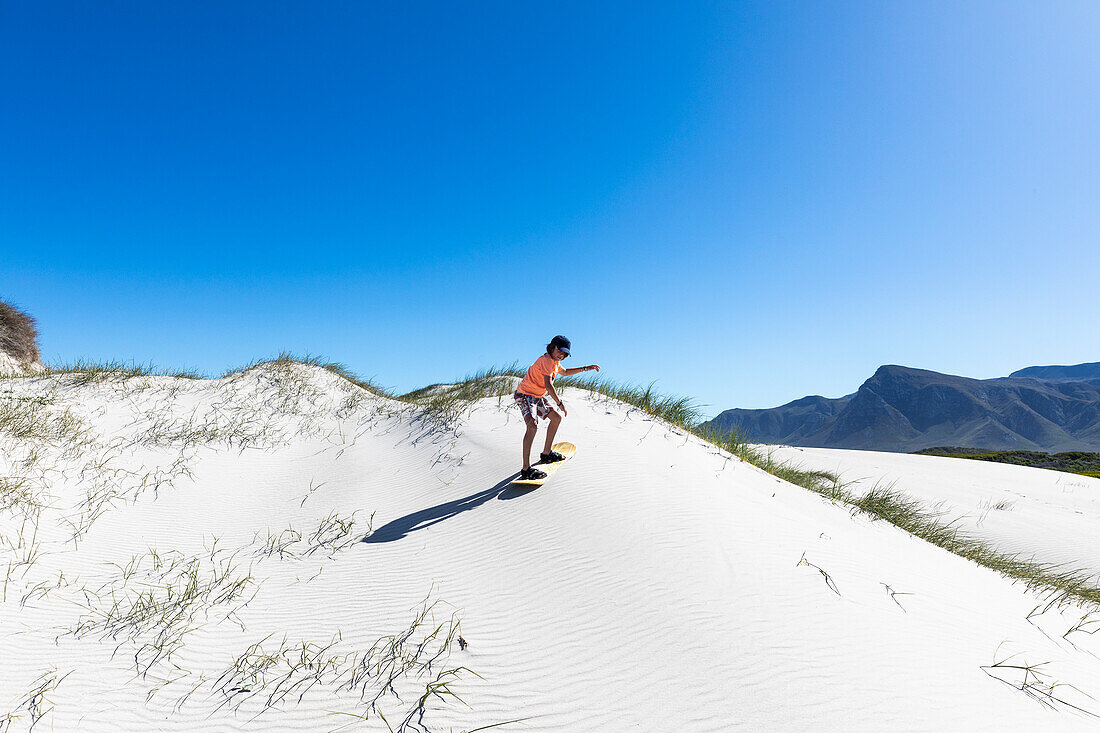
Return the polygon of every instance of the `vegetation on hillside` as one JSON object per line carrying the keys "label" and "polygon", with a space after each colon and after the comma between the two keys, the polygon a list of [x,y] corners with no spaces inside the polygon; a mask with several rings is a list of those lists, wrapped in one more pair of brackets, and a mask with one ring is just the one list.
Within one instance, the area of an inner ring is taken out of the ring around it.
{"label": "vegetation on hillside", "polygon": [[0,300],[0,351],[7,354],[22,363],[26,364],[38,362],[40,358],[37,340],[38,335],[34,318],[7,302]]}
{"label": "vegetation on hillside", "polygon": [[1024,451],[997,451],[949,446],[929,448],[914,452],[915,454],[959,458],[1008,464],[1055,470],[1100,478],[1100,453],[1094,453],[1078,451],[1057,453],[1053,454],[1040,452]]}
{"label": "vegetation on hillside", "polygon": [[[877,519],[882,519],[933,544],[1025,583],[1028,588],[1046,592],[1052,605],[1079,600],[1100,607],[1100,588],[1095,577],[1083,572],[1002,553],[960,531],[958,523],[894,490],[877,486],[865,495],[855,494],[832,472],[805,470],[789,462],[776,460],[766,447],[751,444],[735,432],[717,432],[700,424],[700,406],[690,398],[665,395],[655,390],[654,385],[634,386],[601,377],[561,378],[557,387],[564,398],[570,388],[583,389],[628,404],[682,431],[697,436],[732,458],[738,458],[782,479]],[[300,363],[320,367],[367,391],[406,403],[449,425],[462,418],[477,400],[487,397],[505,398],[515,389],[515,380],[525,373],[515,364],[483,370],[452,384],[437,384],[399,395],[355,375],[344,366],[314,357],[300,357],[285,353],[272,360],[262,361],[225,373],[224,378],[268,364],[285,367]],[[100,365],[82,363],[52,368],[46,374],[75,374],[80,382],[160,375],[202,379],[193,372],[163,371],[150,366]],[[1083,461],[1100,458],[1098,454],[1070,453],[1058,454],[1068,465],[1083,466]],[[992,461],[997,454],[956,449],[939,449],[956,451],[943,454]]]}

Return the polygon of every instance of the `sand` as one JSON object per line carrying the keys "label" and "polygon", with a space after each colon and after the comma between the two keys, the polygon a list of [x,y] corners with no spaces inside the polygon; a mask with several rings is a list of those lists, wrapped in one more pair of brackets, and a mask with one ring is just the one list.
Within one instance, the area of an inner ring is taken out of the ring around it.
{"label": "sand", "polygon": [[[0,513],[7,580],[0,615],[7,664],[0,667],[0,716],[8,713],[11,729],[79,731],[382,730],[393,729],[470,731],[522,719],[491,730],[578,731],[964,730],[1095,729],[1100,721],[1071,706],[1100,713],[1100,638],[1073,628],[1087,612],[1071,606],[1036,612],[1044,600],[995,573],[773,477],[627,405],[573,388],[563,393],[569,412],[558,437],[578,445],[577,455],[540,489],[518,492],[507,485],[518,470],[522,420],[508,397],[481,399],[458,423],[442,424],[406,405],[373,395],[315,366],[269,365],[217,381],[148,377],[88,384],[65,376],[0,380],[0,408],[24,417],[22,438],[0,433],[0,474],[25,497]],[[1016,492],[1012,511],[988,512],[981,524],[1024,546],[1094,563],[1096,551],[1067,538],[1079,529],[1060,503],[1047,520],[1066,537],[1044,542],[1007,518],[1039,516],[1058,486],[1029,468],[980,466],[1005,471],[999,490]],[[928,466],[964,510],[998,494],[971,497],[971,464],[877,454],[875,467],[900,478]],[[1038,667],[1054,698],[1022,684],[1035,678],[1007,665]],[[1073,487],[1087,518],[1090,486]],[[417,708],[429,684],[438,692]]]}

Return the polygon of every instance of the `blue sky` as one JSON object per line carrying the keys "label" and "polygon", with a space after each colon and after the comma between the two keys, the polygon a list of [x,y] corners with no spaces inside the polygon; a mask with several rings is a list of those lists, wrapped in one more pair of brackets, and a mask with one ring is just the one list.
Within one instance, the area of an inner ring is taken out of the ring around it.
{"label": "blue sky", "polygon": [[576,3],[7,2],[0,7],[0,295],[36,316],[46,361],[122,360],[215,372],[284,350],[323,355],[400,392],[495,365],[532,361],[556,332],[572,338],[576,363],[599,362],[605,376],[697,398],[709,415],[730,407],[769,407],[809,394],[850,393],[881,364],[894,363],[977,377],[994,377],[1027,365],[1097,361],[1100,252],[1100,5],[1092,2]]}

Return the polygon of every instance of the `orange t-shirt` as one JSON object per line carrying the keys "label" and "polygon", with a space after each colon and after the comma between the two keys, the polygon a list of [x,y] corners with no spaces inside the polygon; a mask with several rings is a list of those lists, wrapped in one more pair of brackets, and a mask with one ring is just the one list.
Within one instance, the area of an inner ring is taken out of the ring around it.
{"label": "orange t-shirt", "polygon": [[544,354],[531,365],[517,389],[521,393],[535,397],[543,397],[547,392],[544,377],[548,376],[552,378],[563,370],[560,362],[555,360],[548,354]]}

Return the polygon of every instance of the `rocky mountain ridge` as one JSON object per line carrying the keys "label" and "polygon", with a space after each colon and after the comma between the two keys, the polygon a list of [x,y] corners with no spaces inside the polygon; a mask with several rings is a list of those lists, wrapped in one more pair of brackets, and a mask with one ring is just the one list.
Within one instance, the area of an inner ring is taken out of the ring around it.
{"label": "rocky mountain ridge", "polygon": [[776,408],[756,410],[733,409],[724,411],[705,425],[723,431],[738,430],[752,442],[802,446],[907,452],[937,446],[949,445],[996,450],[1028,450],[1041,451],[1100,450],[1100,363],[1060,367],[1028,367],[1008,377],[981,380],[895,365],[883,365],[854,394],[834,399],[811,395]]}

